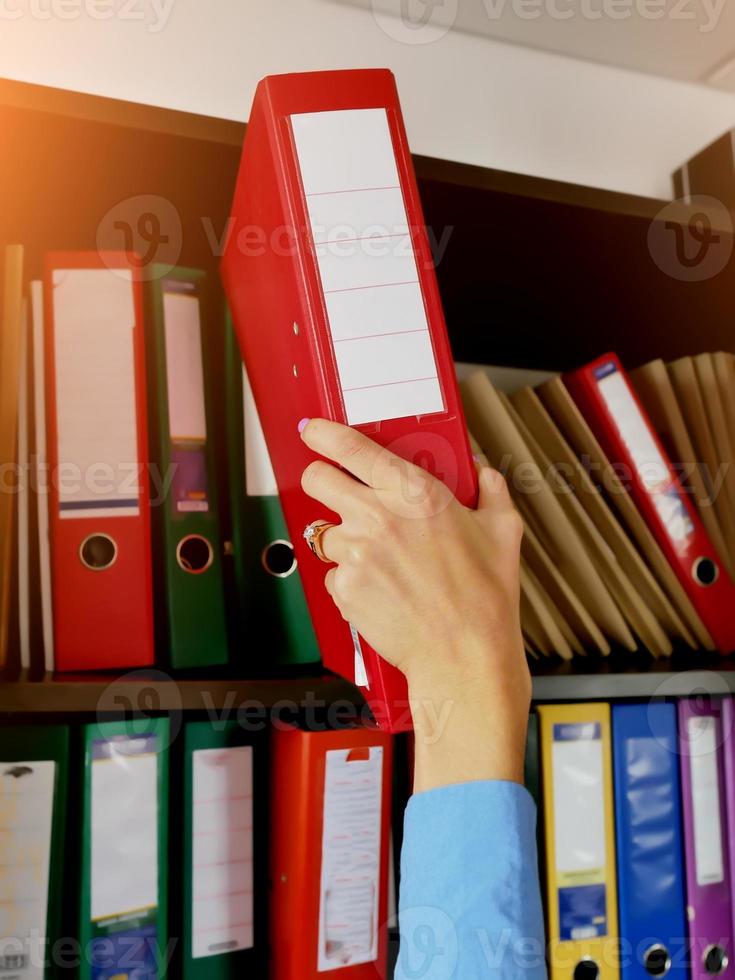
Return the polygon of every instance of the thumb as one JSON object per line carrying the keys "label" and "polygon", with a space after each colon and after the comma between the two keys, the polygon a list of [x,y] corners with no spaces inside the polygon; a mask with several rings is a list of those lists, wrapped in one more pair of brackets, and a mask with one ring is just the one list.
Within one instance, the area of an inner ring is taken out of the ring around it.
{"label": "thumb", "polygon": [[478,480],[479,488],[477,510],[482,511],[503,509],[513,507],[507,483],[502,474],[488,465],[484,465],[478,468]]}
{"label": "thumb", "polygon": [[514,554],[523,535],[523,521],[512,500],[506,480],[500,472],[487,466],[479,469],[478,474],[479,491],[476,517],[497,540],[507,541],[510,546],[512,542]]}

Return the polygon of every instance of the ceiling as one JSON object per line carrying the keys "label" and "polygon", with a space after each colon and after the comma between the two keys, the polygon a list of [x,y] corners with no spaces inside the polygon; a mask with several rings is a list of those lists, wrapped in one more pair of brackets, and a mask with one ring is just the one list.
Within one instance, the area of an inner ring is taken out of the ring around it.
{"label": "ceiling", "polygon": [[417,44],[435,39],[452,29],[591,61],[702,84],[735,92],[735,0],[338,0],[343,3],[366,7],[390,35]]}

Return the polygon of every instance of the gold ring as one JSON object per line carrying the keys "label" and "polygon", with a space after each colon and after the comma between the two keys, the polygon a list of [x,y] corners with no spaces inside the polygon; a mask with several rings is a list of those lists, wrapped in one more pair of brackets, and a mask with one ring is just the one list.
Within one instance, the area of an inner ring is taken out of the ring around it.
{"label": "gold ring", "polygon": [[332,560],[326,556],[322,548],[321,539],[325,532],[329,529],[338,525],[322,520],[318,520],[307,525],[303,532],[303,537],[309,546],[313,554],[322,562],[332,564]]}

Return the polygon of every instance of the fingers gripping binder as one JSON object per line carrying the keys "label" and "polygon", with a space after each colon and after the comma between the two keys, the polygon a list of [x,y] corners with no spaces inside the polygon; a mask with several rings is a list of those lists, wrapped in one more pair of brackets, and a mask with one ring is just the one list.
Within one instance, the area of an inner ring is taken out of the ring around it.
{"label": "fingers gripping binder", "polygon": [[727,654],[735,649],[735,620],[731,612],[735,597],[735,586],[719,558],[700,520],[682,489],[663,447],[646,416],[622,366],[615,354],[607,354],[590,364],[564,377],[564,382],[588,421],[611,461],[627,468],[629,490],[639,510],[647,522],[719,650]]}
{"label": "fingers gripping binder", "polygon": [[325,664],[348,678],[362,680],[377,717],[389,731],[409,728],[405,680],[352,633],[323,586],[327,566],[317,562],[301,536],[306,524],[331,515],[301,491],[301,474],[314,456],[302,442],[296,429],[301,418],[325,417],[358,427],[381,445],[441,477],[464,505],[475,505],[476,475],[468,444],[440,300],[393,76],[388,70],[357,70],[268,77],[259,84],[251,113],[233,207],[233,223],[221,267],[237,334],[267,441],[308,602]]}

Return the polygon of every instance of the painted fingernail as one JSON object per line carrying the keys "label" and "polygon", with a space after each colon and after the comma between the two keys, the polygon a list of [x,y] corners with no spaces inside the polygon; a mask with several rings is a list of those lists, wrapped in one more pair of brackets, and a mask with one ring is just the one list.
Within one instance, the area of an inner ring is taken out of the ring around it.
{"label": "painted fingernail", "polygon": [[299,433],[302,433],[305,428],[311,419],[307,418],[302,418],[299,422],[297,427]]}
{"label": "painted fingernail", "polygon": [[482,455],[480,454],[473,454],[473,460],[478,463],[482,462]]}

